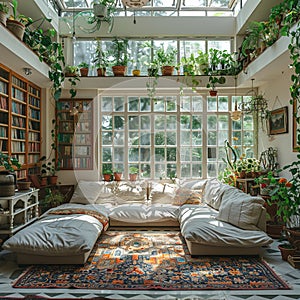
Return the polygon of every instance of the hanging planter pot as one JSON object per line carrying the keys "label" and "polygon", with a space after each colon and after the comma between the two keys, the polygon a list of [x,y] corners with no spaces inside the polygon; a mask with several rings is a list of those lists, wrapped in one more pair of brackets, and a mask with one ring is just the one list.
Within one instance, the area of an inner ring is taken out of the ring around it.
{"label": "hanging planter pot", "polygon": [[215,90],[210,90],[209,92],[210,96],[214,97],[217,96],[217,91]]}
{"label": "hanging planter pot", "polygon": [[93,9],[94,15],[98,18],[102,18],[100,19],[107,17],[107,7],[105,5],[101,4],[95,4],[93,5]]}

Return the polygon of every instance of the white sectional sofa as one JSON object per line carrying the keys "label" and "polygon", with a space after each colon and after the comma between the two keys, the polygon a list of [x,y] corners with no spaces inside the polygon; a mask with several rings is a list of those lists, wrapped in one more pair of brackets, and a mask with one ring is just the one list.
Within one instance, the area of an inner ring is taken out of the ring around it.
{"label": "white sectional sofa", "polygon": [[109,226],[132,227],[147,227],[158,226],[167,229],[174,227],[179,229],[186,241],[191,255],[255,255],[260,253],[261,247],[269,244],[273,241],[265,232],[266,215],[263,198],[257,197],[252,197],[233,187],[221,183],[215,179],[207,180],[179,181],[174,184],[158,182],[96,182],[80,181],[70,202],[50,210],[40,217],[38,221],[15,234],[4,243],[3,248],[17,253],[18,264],[31,264],[84,263],[89,255],[99,235]]}

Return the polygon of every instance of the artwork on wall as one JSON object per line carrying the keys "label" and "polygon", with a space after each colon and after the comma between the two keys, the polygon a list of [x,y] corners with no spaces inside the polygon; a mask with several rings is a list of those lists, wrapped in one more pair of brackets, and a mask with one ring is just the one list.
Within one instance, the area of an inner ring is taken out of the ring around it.
{"label": "artwork on wall", "polygon": [[297,101],[294,101],[293,106],[293,150],[294,152],[298,152],[297,148],[300,147],[299,143],[298,145],[298,141],[297,137],[300,133],[300,125],[298,122],[297,124],[295,113],[296,115],[297,109]]}
{"label": "artwork on wall", "polygon": [[272,135],[280,134],[284,133],[288,133],[288,107],[286,106],[281,108],[280,108],[270,111],[269,124],[269,134]]}

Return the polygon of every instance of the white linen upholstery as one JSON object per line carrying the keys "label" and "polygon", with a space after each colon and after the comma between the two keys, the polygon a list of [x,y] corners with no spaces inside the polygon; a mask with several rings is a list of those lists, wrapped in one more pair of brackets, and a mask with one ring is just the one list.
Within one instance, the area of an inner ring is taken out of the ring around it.
{"label": "white linen upholstery", "polygon": [[223,194],[226,190],[231,189],[235,189],[235,188],[226,184],[220,183],[217,179],[213,178],[214,179],[210,179],[206,182],[203,194],[203,198],[206,203],[213,208],[218,210],[221,204]]}
{"label": "white linen upholstery", "polygon": [[[215,218],[218,212],[209,207],[201,207],[185,205],[181,207],[179,216],[181,232],[185,239],[191,242],[205,245],[213,247],[240,247],[244,248],[256,246],[257,247],[270,244],[272,240],[265,232],[258,230],[244,230],[225,222],[220,221]],[[225,250],[223,254],[227,254]]]}
{"label": "white linen upholstery", "polygon": [[231,189],[225,191],[222,198],[222,202],[219,209],[219,212],[216,218],[221,221],[224,221],[231,224],[243,229],[250,230],[257,230],[259,221],[264,209],[263,206],[265,201],[260,197],[253,197],[237,189]]}
{"label": "white linen upholstery", "polygon": [[153,204],[149,206],[142,204],[134,203],[132,204],[128,204],[120,205],[113,207],[109,216],[110,220],[114,220],[119,221],[130,223],[141,223],[145,224],[149,222],[154,222],[158,221],[162,222],[172,220],[178,220],[179,207],[171,205],[165,204]]}
{"label": "white linen upholstery", "polygon": [[103,187],[103,186],[102,182],[94,181],[79,181],[72,197],[70,201],[71,203],[88,204],[94,204],[96,201]]}

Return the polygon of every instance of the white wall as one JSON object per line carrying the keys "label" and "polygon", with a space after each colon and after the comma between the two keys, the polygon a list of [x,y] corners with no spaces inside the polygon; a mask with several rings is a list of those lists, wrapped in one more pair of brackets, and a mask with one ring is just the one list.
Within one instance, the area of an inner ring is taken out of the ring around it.
{"label": "white wall", "polygon": [[[293,109],[291,104],[289,104],[290,96],[289,88],[291,84],[290,78],[292,74],[292,70],[287,67],[283,70],[277,70],[278,74],[277,79],[270,82],[264,85],[259,88],[259,92],[265,95],[265,97],[269,100],[268,107],[269,110],[273,110],[284,106],[288,106],[288,111],[289,115],[288,122],[288,133],[268,136],[266,132],[264,132],[260,129],[258,139],[259,153],[265,150],[269,147],[278,148],[278,160],[281,168],[286,165],[297,159],[296,158],[296,154],[293,150]],[[289,173],[283,172],[282,175],[289,177]]]}

